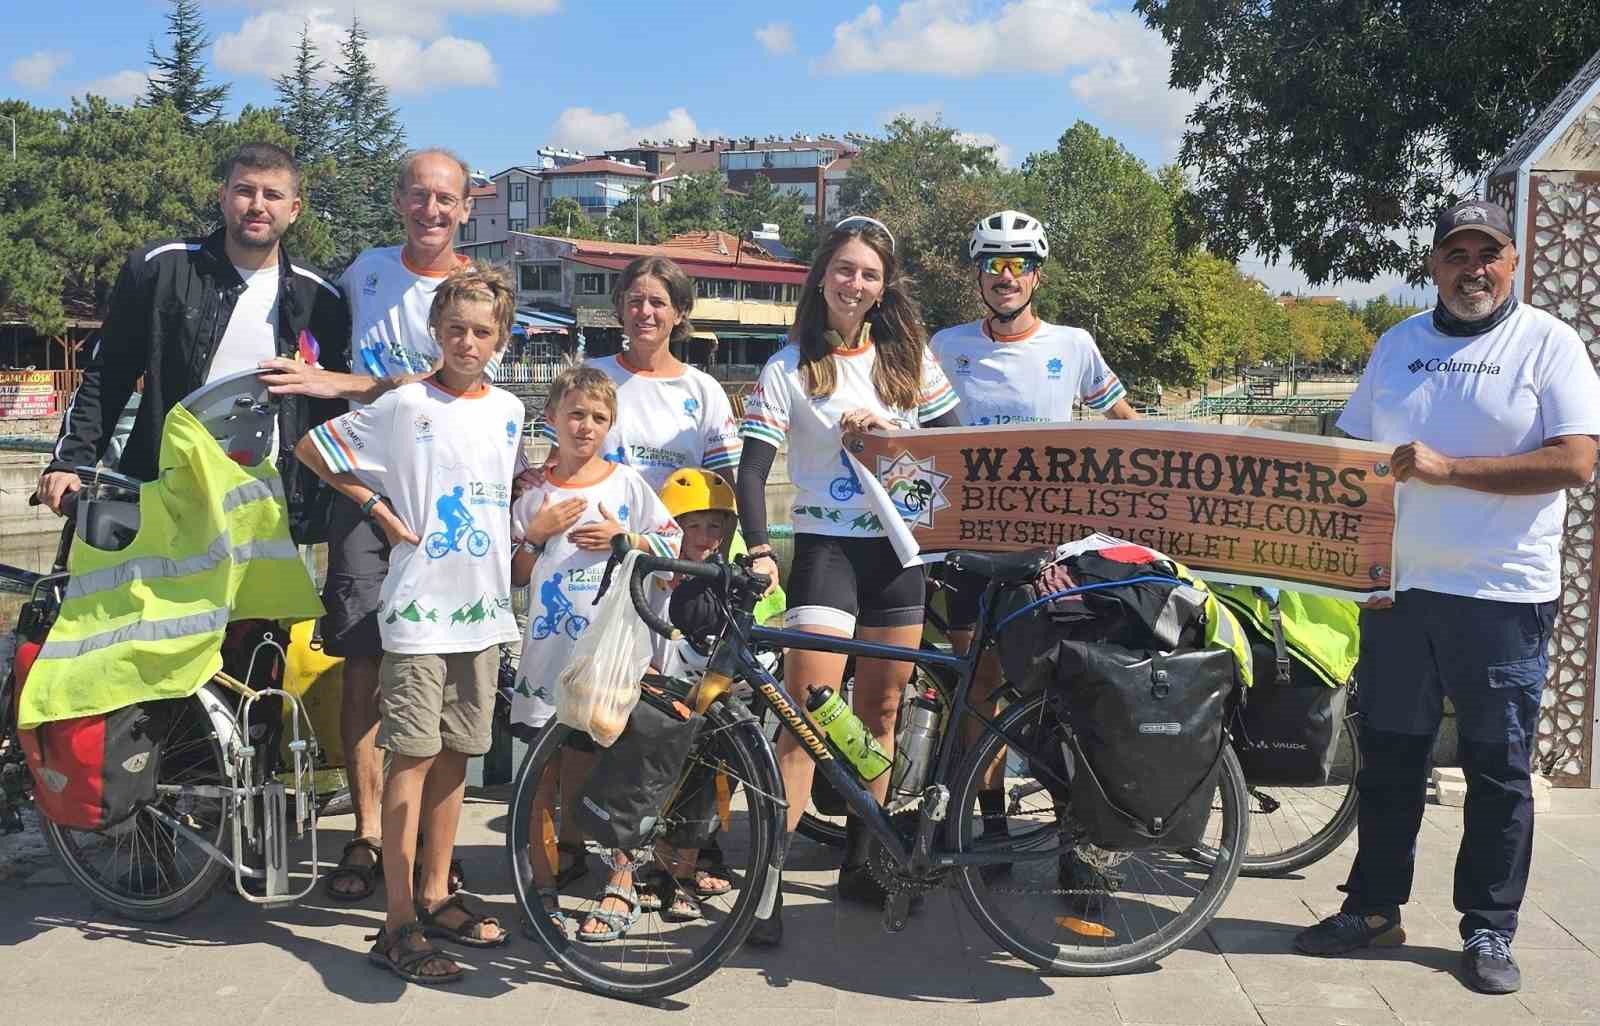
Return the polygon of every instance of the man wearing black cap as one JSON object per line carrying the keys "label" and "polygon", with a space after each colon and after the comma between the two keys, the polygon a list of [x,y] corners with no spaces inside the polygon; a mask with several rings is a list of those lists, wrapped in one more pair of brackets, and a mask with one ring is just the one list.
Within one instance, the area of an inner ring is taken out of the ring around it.
{"label": "man wearing black cap", "polygon": [[1425,793],[1425,774],[1445,695],[1454,705],[1467,791],[1454,885],[1467,983],[1485,993],[1511,993],[1521,984],[1510,949],[1531,864],[1533,829],[1530,759],[1560,578],[1559,552],[1567,488],[1583,486],[1593,475],[1600,424],[1600,381],[1576,332],[1549,314],[1520,303],[1511,294],[1517,256],[1510,219],[1502,207],[1470,200],[1445,209],[1436,222],[1429,268],[1440,293],[1434,310],[1408,318],[1383,335],[1337,426],[1353,437],[1398,445],[1389,461],[1401,489],[1395,535],[1395,597],[1372,602],[1362,613],[1358,703],[1364,771],[1359,775],[1359,847],[1341,911],[1296,936],[1296,948],[1312,955],[1340,955],[1365,946],[1403,943],[1400,908],[1409,898]]}

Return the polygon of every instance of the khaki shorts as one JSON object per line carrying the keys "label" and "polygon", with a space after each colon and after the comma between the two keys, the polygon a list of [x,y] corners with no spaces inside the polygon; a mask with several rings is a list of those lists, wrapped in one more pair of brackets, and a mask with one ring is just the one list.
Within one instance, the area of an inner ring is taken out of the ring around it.
{"label": "khaki shorts", "polygon": [[485,754],[491,746],[492,719],[501,645],[493,645],[481,651],[438,655],[384,654],[380,671],[380,724],[375,746],[395,754],[418,758],[432,757],[445,748],[468,756]]}

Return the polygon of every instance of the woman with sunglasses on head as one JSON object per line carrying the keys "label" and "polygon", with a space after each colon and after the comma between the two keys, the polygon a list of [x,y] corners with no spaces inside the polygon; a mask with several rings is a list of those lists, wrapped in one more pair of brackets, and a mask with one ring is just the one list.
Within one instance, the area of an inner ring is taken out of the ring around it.
{"label": "woman with sunglasses on head", "polygon": [[[975,265],[978,291],[991,316],[937,332],[929,345],[959,397],[961,420],[969,426],[1071,421],[1074,402],[1113,419],[1136,419],[1138,414],[1127,401],[1122,383],[1108,366],[1091,335],[1082,329],[1043,322],[1033,308],[1033,299],[1042,282],[1050,245],[1040,222],[1026,213],[1005,209],[978,221],[969,240],[969,255]],[[984,581],[961,578],[947,580],[950,638],[957,653],[965,653],[973,638]],[[1007,832],[1003,790],[1003,761],[998,759],[978,797],[986,833]],[[994,716],[994,692],[1000,680],[999,662],[991,651],[978,666],[973,696],[981,713]],[[969,719],[964,740],[970,745],[981,735],[982,725]],[[999,873],[1002,867],[984,867],[987,874]]]}
{"label": "woman with sunglasses on head", "polygon": [[[899,271],[891,232],[874,218],[853,217],[836,224],[812,262],[787,345],[768,361],[747,401],[740,429],[744,444],[736,490],[741,523],[757,571],[778,579],[767,536],[765,485],[777,450],[787,443],[789,474],[797,489],[792,512],[795,541],[784,626],[819,634],[917,647],[925,614],[923,569],[903,567],[864,494],[840,443],[844,432],[958,425],[955,394],[927,347],[919,312]],[[857,659],[853,709],[887,752],[892,754],[896,713],[912,669],[907,663]],[[795,702],[804,703],[809,687],[840,688],[845,655],[791,649],[785,655],[785,683]],[[882,903],[883,894],[865,866],[866,831],[853,823],[838,887],[841,898]],[[785,732],[777,748],[787,795],[808,795],[814,767],[796,740]],[[757,920],[749,942],[770,947],[781,941],[782,889],[770,918]],[[807,803],[791,800],[783,843],[786,847]],[[881,801],[886,795],[888,773],[868,785]]]}

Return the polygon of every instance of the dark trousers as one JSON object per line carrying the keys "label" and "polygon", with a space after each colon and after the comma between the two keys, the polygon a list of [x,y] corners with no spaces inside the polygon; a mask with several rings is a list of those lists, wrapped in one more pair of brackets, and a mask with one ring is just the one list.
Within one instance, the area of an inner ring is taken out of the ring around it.
{"label": "dark trousers", "polygon": [[1514,935],[1531,863],[1533,831],[1531,760],[1555,603],[1513,603],[1410,590],[1398,593],[1393,609],[1363,611],[1357,702],[1362,717],[1359,738],[1365,765],[1358,778],[1358,853],[1346,884],[1345,912],[1391,911],[1409,900],[1415,865],[1415,845],[1422,818],[1429,758],[1447,695],[1455,708],[1461,760],[1467,783],[1463,839],[1456,860],[1454,894],[1463,939],[1482,927]]}

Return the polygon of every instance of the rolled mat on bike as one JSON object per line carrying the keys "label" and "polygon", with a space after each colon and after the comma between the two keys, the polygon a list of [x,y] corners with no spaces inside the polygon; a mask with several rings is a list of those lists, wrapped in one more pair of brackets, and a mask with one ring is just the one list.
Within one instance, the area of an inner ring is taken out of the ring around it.
{"label": "rolled mat on bike", "polygon": [[220,650],[228,622],[237,619],[311,619],[323,612],[312,581],[291,540],[281,478],[269,459],[252,468],[236,464],[181,404],[168,414],[162,436],[159,479],[141,487],[139,532],[125,549],[109,552],[78,541],[68,557],[69,580],[62,605],[21,692],[17,721],[23,730],[56,721],[103,714],[141,701],[191,696],[223,666]]}

